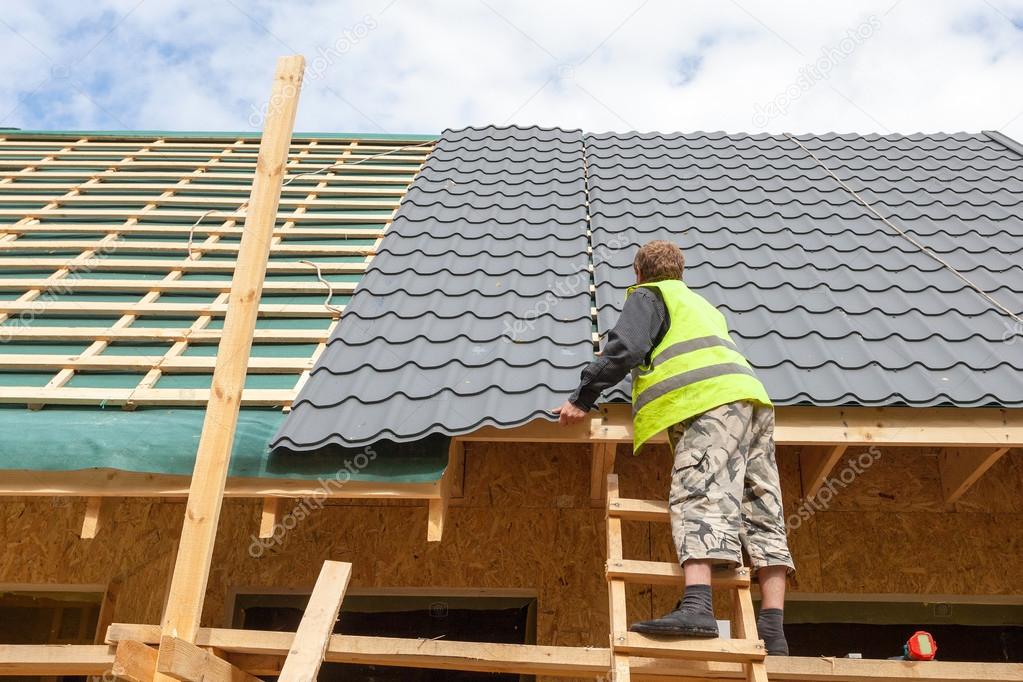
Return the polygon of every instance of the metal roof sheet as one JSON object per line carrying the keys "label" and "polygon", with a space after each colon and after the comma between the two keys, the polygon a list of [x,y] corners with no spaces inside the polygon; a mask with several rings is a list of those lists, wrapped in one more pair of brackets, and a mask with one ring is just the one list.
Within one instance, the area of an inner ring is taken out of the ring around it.
{"label": "metal roof sheet", "polygon": [[489,127],[445,131],[411,188],[310,378],[294,402],[293,410],[270,445],[300,452],[329,444],[355,446],[379,440],[409,441],[434,433],[464,433],[486,424],[513,426],[540,416],[573,388],[582,367],[592,359],[590,283],[581,131]]}
{"label": "metal roof sheet", "polygon": [[[589,270],[591,266],[597,331],[603,333],[618,319],[637,247],[654,238],[677,242],[687,254],[686,281],[724,311],[739,343],[778,404],[954,406],[1023,406],[1023,331],[934,255],[1015,312],[1023,312],[1023,149],[1000,134],[835,135],[595,134],[557,129],[490,127],[446,131],[411,188],[325,351],[272,445],[297,451],[328,444],[361,445],[381,438],[410,441],[431,433],[460,434],[484,425],[513,426],[538,417],[569,394],[592,355]],[[603,400],[628,400],[628,381],[608,391]],[[911,240],[879,219],[850,190],[911,236]]]}

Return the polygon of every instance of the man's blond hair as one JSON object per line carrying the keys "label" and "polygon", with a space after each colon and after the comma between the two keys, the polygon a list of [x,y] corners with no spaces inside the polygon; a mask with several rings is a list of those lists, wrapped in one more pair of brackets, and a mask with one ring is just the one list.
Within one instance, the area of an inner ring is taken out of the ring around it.
{"label": "man's blond hair", "polygon": [[682,280],[684,265],[684,256],[681,249],[671,242],[663,240],[655,240],[644,244],[638,251],[634,260],[634,265],[638,273],[640,282],[653,282],[676,279]]}

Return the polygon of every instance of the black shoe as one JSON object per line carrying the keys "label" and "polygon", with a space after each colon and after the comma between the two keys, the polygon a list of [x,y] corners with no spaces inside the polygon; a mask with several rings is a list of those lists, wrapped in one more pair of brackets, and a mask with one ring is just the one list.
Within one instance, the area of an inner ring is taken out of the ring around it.
{"label": "black shoe", "polygon": [[629,631],[650,635],[699,637],[712,638],[719,636],[718,626],[713,614],[703,614],[689,613],[677,609],[659,619],[637,622],[630,626]]}
{"label": "black shoe", "polygon": [[789,656],[789,650],[786,638],[782,637],[780,638],[775,638],[772,640],[764,640],[767,654],[773,656]]}

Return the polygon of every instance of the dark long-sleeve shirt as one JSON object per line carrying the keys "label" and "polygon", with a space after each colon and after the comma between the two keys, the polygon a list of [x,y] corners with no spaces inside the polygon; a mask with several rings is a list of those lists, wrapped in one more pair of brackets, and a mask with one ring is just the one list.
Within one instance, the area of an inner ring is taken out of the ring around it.
{"label": "dark long-sleeve shirt", "polygon": [[667,331],[669,321],[664,303],[656,291],[646,288],[637,288],[626,300],[618,322],[608,333],[602,354],[581,371],[581,383],[568,400],[585,411],[591,409],[603,391],[617,384],[634,368],[644,363]]}

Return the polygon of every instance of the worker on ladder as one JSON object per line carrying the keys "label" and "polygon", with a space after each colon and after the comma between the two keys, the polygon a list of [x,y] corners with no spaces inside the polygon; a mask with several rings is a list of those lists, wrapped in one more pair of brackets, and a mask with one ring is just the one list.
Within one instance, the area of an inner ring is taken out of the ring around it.
{"label": "worker on ladder", "polygon": [[637,282],[628,292],[619,321],[609,332],[602,354],[582,370],[580,386],[555,413],[563,426],[582,420],[604,390],[620,382],[631,369],[635,453],[652,437],[665,429],[675,457],[668,500],[673,538],[685,579],[685,592],[674,611],[660,618],[633,624],[629,630],[652,635],[717,637],[718,629],[712,606],[711,580],[713,564],[741,565],[744,547],[760,582],[762,606],[756,625],[769,655],[789,654],[783,628],[783,610],[787,572],[795,570],[787,542],[773,436],[775,412],[763,386],[732,341],[723,314],[682,282],[684,259],[681,249],[668,241],[651,241],[640,248],[633,263]]}

